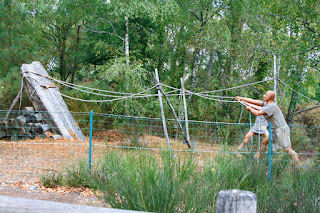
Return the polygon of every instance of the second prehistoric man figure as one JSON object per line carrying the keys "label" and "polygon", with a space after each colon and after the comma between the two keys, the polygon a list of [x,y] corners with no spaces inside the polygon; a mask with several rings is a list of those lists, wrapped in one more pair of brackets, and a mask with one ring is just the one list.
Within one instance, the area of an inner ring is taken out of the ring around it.
{"label": "second prehistoric man figure", "polygon": [[286,122],[284,117],[280,109],[274,101],[275,96],[274,92],[269,90],[263,97],[263,101],[249,98],[241,97],[236,96],[236,100],[242,101],[258,106],[263,106],[258,108],[251,106],[247,106],[247,110],[252,112],[255,116],[264,115],[266,120],[272,124],[272,138],[275,142],[275,148],[284,149],[284,151],[288,152],[292,155],[292,159],[296,161],[299,160],[297,153],[293,150],[291,146],[290,135],[290,129]]}
{"label": "second prehistoric man figure", "polygon": [[241,151],[250,138],[257,134],[259,135],[263,135],[264,137],[264,138],[261,143],[259,153],[260,151],[260,153],[259,157],[262,158],[262,153],[264,150],[264,148],[267,144],[268,146],[269,138],[269,133],[267,128],[268,126],[268,122],[264,117],[263,115],[259,115],[261,116],[256,116],[256,119],[254,124],[247,133],[242,143],[239,145],[238,150],[239,151]]}

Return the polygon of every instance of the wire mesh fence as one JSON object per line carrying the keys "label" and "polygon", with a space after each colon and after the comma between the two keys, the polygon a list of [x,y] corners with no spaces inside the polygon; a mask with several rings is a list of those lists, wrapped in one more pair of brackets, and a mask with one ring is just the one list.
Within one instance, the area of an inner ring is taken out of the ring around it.
{"label": "wire mesh fence", "polygon": [[[18,180],[28,178],[37,178],[49,172],[62,172],[66,166],[80,159],[92,160],[94,167],[94,162],[110,149],[116,149],[120,151],[135,149],[148,150],[154,152],[168,149],[163,129],[162,120],[158,118],[139,117],[96,113],[92,114],[92,134],[90,138],[90,112],[76,112],[72,114],[77,124],[85,136],[86,141],[58,137],[60,131],[55,128],[49,114],[45,112],[12,111],[7,120],[3,122],[8,111],[0,111],[1,118],[0,151],[0,179]],[[251,123],[230,123],[203,121],[188,121],[191,143],[191,150],[187,145],[179,128],[176,120],[166,120],[170,143],[170,150],[180,152],[193,152],[201,156],[213,156],[219,153],[231,154],[240,157],[251,157],[254,161],[263,138],[261,134],[251,138],[245,146],[245,149],[239,152],[237,148],[250,128]],[[294,150],[299,153],[300,167],[308,167],[313,158],[319,158],[320,127],[310,126],[291,126],[291,141]],[[272,158],[290,162],[291,158],[286,153],[273,152]],[[268,153],[263,156],[268,159]],[[181,120],[182,126],[186,124]]]}

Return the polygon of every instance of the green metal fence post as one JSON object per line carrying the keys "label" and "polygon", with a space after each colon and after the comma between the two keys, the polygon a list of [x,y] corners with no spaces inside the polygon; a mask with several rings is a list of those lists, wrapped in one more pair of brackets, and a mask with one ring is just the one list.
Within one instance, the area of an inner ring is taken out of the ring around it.
{"label": "green metal fence post", "polygon": [[94,111],[90,110],[90,126],[89,141],[89,169],[91,169],[92,153],[92,137],[93,121],[93,112]]}
{"label": "green metal fence post", "polygon": [[269,123],[269,154],[268,152],[269,156],[269,163],[268,167],[269,167],[268,179],[270,182],[271,178],[271,163],[272,147],[272,143],[271,145],[272,137],[272,125],[273,124]]}

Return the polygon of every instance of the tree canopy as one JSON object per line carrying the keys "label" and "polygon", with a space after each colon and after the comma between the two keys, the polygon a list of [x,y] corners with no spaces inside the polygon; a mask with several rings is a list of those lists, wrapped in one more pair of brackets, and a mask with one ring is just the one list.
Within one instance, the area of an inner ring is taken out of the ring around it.
{"label": "tree canopy", "polygon": [[[274,76],[274,55],[278,64],[279,78],[289,86],[279,83],[278,88],[278,102],[289,122],[293,122],[296,111],[316,104],[298,93],[320,102],[319,52],[320,44],[320,3],[316,0],[280,0],[276,1],[246,0],[132,0],[121,1],[109,0],[58,0],[37,1],[5,0],[0,2],[0,85],[1,109],[7,109],[20,88],[19,66],[23,63],[29,63],[36,60],[41,62],[53,77],[72,83],[123,93],[137,93],[155,85],[154,70],[158,69],[161,83],[181,89],[181,78],[185,78],[185,88],[192,92],[201,92],[233,87],[263,80]],[[131,99],[105,103],[85,103],[67,99],[70,110],[85,111],[91,109],[100,112],[160,117],[158,99],[154,96],[146,98]],[[241,113],[243,109],[239,104],[222,102],[191,95],[187,98],[189,119],[237,122],[241,120]],[[264,92],[273,88],[273,80],[243,88],[217,92],[213,95],[233,97],[237,95],[261,99]],[[86,99],[101,99],[101,97],[87,94],[61,86],[61,92],[76,97]],[[178,112],[179,100],[178,96],[169,96],[171,101]],[[165,107],[166,114],[170,119],[169,107]],[[150,94],[156,94],[156,90],[151,90]]]}

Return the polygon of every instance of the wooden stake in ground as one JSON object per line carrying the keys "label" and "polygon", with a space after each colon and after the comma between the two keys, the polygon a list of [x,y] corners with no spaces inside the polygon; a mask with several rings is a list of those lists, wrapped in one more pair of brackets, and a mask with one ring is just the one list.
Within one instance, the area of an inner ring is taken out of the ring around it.
{"label": "wooden stake in ground", "polygon": [[[168,149],[170,149],[170,142],[168,134],[167,129],[165,118],[163,106],[161,94],[160,86],[156,89],[158,89],[158,94],[160,106],[162,118],[163,126],[164,130],[164,134],[165,136]],[[155,69],[155,79],[157,83],[158,85],[159,83],[159,78],[157,69]]]}
{"label": "wooden stake in ground", "polygon": [[14,107],[17,103],[20,98],[21,98],[22,94],[22,90],[20,90],[15,98],[12,103],[12,104],[9,109],[3,121],[6,121],[8,118],[10,114],[10,113]]}
{"label": "wooden stake in ground", "polygon": [[[181,124],[171,103],[166,95],[163,90],[161,86],[160,85],[157,87],[158,91],[160,91],[162,93],[166,100],[176,120],[178,124],[178,125],[180,128],[185,141],[189,148],[191,148],[189,141]],[[157,69],[156,68],[156,74],[157,82],[159,85],[159,78]]]}
{"label": "wooden stake in ground", "polygon": [[85,141],[85,137],[80,129],[77,125],[73,117],[69,111],[67,106],[57,88],[50,79],[45,76],[49,75],[40,62],[33,62],[30,64],[23,64],[21,68],[21,73],[24,80],[24,88],[27,95],[33,106],[36,111],[44,111],[49,113],[42,114],[45,116],[46,123],[48,123],[53,131],[65,138],[73,139],[72,134],[74,134],[80,141]]}
{"label": "wooden stake in ground", "polygon": [[220,191],[218,194],[217,198],[216,207],[216,212],[219,213],[231,213],[235,212],[248,213],[256,213],[257,205],[257,198],[255,194],[249,191],[239,190],[234,189],[232,190]]}

